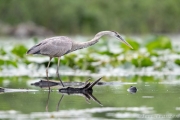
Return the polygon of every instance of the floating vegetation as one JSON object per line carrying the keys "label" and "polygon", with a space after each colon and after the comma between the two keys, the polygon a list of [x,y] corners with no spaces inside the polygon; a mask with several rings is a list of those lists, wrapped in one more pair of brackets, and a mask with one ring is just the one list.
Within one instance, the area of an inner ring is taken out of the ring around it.
{"label": "floating vegetation", "polygon": [[[130,38],[125,39],[132,45],[134,49],[129,49],[128,47],[116,40],[101,40],[98,44],[88,48],[78,51],[69,54],[62,57],[61,61],[60,66],[61,71],[86,71],[89,73],[101,73],[109,71],[109,73],[114,72],[115,68],[120,73],[121,71],[136,72],[134,71],[152,72],[164,72],[162,71],[170,72],[175,71],[176,73],[180,73],[179,69],[180,65],[180,55],[177,53],[180,53],[179,49],[174,47],[171,41],[168,37],[164,36],[155,36],[150,38],[141,40],[137,40]],[[33,70],[39,71],[39,69],[43,69],[47,66],[48,62],[48,57],[38,56],[30,56],[25,54],[28,48],[28,40],[26,44],[22,43],[15,44],[10,47],[1,46],[0,55],[0,70],[2,73],[1,75],[8,71],[5,69],[17,70],[21,69],[24,72],[29,70]],[[57,63],[57,59],[52,61],[50,66],[55,69],[55,64]]]}

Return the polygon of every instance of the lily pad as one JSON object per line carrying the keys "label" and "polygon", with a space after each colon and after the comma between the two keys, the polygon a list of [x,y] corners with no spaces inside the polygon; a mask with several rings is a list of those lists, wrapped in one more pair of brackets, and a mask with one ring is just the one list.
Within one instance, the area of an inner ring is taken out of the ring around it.
{"label": "lily pad", "polygon": [[149,51],[158,50],[170,49],[171,50],[172,49],[172,45],[170,39],[167,37],[163,36],[159,36],[154,39],[151,39],[151,40],[147,42],[145,46]]}
{"label": "lily pad", "polygon": [[18,44],[20,45],[17,45],[13,48],[11,52],[16,55],[20,57],[22,57],[26,54],[27,50],[27,49],[24,45]]}

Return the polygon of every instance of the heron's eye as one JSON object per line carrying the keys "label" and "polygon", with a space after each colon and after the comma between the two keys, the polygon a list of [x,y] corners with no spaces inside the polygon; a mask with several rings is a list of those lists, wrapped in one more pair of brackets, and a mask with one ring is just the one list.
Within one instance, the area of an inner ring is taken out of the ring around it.
{"label": "heron's eye", "polygon": [[121,37],[117,34],[115,35],[119,38]]}
{"label": "heron's eye", "polygon": [[124,39],[118,34],[115,36],[119,38],[120,39]]}

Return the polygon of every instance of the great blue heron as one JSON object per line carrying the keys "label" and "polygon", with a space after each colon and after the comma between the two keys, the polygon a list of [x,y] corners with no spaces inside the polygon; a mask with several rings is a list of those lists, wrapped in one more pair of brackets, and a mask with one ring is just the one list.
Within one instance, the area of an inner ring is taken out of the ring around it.
{"label": "great blue heron", "polygon": [[64,86],[61,79],[60,80],[59,73],[58,69],[59,67],[61,55],[62,56],[66,54],[70,53],[74,51],[88,47],[92,45],[93,45],[98,42],[101,37],[105,35],[110,35],[110,36],[118,38],[122,42],[124,43],[131,48],[133,47],[121,37],[120,34],[114,31],[100,31],[102,32],[98,32],[92,40],[85,42],[76,42],[71,39],[68,37],[64,36],[60,36],[48,38],[42,41],[28,50],[27,53],[28,54],[38,54],[45,55],[50,57],[46,70],[46,76],[48,81],[48,69],[52,58],[56,57],[58,58],[58,62],[56,74],[57,74],[63,87],[65,87]]}

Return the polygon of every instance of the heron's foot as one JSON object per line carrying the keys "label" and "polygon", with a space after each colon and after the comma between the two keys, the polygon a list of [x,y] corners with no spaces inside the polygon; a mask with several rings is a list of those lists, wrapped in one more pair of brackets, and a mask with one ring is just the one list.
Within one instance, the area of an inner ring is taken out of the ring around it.
{"label": "heron's foot", "polygon": [[56,73],[58,77],[58,79],[59,79],[62,86],[65,87],[62,81],[58,72],[58,70]]}

